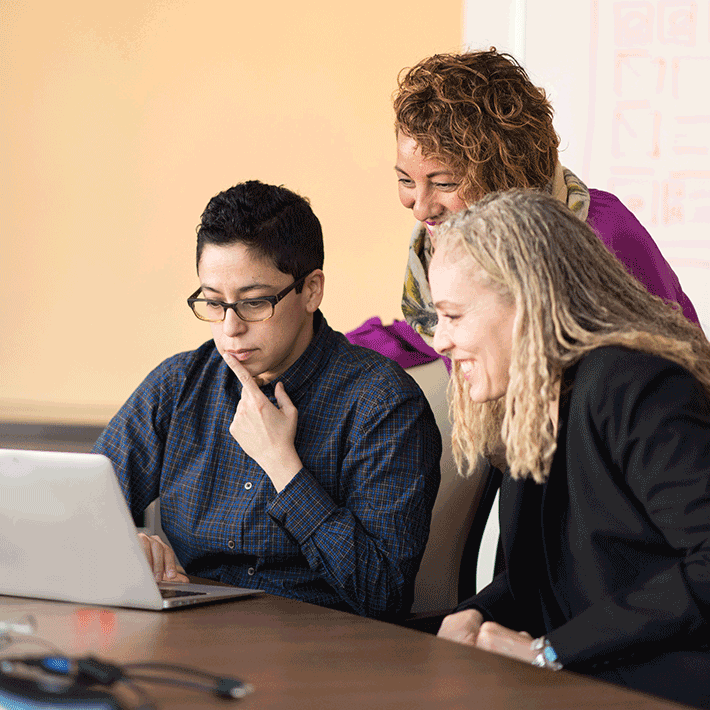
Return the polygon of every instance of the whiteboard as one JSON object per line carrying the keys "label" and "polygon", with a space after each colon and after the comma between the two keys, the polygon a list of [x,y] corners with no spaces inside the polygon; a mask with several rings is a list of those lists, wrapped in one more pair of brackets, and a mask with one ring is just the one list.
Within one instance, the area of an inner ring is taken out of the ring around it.
{"label": "whiteboard", "polygon": [[489,23],[486,18],[492,9],[478,0],[468,0],[465,13],[464,44],[472,49],[494,45],[517,56],[535,83],[547,91],[555,109],[555,125],[561,138],[560,161],[592,187],[615,193],[648,229],[695,305],[706,333],[710,333],[710,88],[710,0],[576,0],[572,3],[555,0],[508,0],[500,5]]}

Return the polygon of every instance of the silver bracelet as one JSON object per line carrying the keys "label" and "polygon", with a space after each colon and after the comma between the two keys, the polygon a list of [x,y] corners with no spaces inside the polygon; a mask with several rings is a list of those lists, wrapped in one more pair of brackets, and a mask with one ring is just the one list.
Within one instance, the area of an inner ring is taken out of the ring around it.
{"label": "silver bracelet", "polygon": [[530,649],[537,652],[532,662],[532,665],[557,671],[564,667],[557,659],[557,655],[550,643],[544,636],[532,640]]}

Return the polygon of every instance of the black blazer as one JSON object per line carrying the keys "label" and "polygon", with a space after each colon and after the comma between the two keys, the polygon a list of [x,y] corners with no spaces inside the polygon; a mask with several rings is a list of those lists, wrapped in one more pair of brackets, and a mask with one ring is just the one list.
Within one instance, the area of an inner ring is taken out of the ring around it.
{"label": "black blazer", "polygon": [[597,348],[567,372],[561,400],[557,450],[546,484],[514,480],[506,475],[501,491],[501,533],[507,568],[490,585],[458,608],[476,607],[485,617],[535,636],[546,634],[564,666],[606,659],[625,661],[640,652],[646,657],[678,649],[697,649],[708,640],[710,604],[710,401],[699,383],[683,368],[658,357],[618,347]]}

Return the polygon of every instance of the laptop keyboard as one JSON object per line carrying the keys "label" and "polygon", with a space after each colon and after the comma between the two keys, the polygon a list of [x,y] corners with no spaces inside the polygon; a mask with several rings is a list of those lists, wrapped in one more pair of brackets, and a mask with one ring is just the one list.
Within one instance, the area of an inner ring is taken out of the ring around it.
{"label": "laptop keyboard", "polygon": [[188,591],[182,590],[160,588],[161,595],[164,599],[168,599],[189,596],[197,596],[206,594],[206,592],[196,591]]}

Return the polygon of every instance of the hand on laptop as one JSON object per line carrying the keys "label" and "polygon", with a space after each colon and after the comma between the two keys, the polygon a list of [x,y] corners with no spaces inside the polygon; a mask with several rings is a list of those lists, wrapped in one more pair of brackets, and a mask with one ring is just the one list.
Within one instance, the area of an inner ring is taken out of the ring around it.
{"label": "hand on laptop", "polygon": [[303,466],[294,444],[298,415],[297,410],[288,396],[281,381],[277,383],[274,391],[278,406],[274,406],[260,389],[257,381],[236,358],[226,355],[225,360],[242,384],[242,394],[229,431],[245,452],[249,456],[266,472],[277,491],[281,491],[300,470]]}
{"label": "hand on laptop", "polygon": [[179,582],[188,582],[189,580],[183,569],[179,564],[172,549],[157,535],[148,536],[143,533],[138,533],[138,538],[155,577],[156,581]]}

